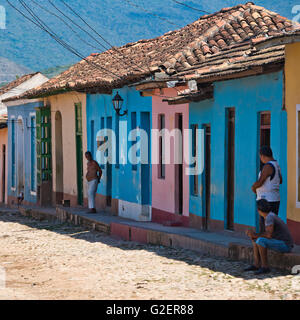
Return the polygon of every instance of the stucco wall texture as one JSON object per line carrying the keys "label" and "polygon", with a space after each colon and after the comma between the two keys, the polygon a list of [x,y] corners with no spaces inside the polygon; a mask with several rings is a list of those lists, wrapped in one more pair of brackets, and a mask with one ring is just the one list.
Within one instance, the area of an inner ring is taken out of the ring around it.
{"label": "stucco wall texture", "polygon": [[[165,179],[159,178],[159,165],[152,165],[152,208],[174,214],[176,210],[175,189],[176,182],[175,181],[175,163],[174,165],[175,156],[174,139],[171,138],[170,149],[165,151],[170,153],[171,164],[167,164],[165,167]],[[189,104],[175,105],[168,105],[168,103],[163,101],[162,97],[158,96],[159,91],[155,91],[156,96],[153,96],[153,111],[152,115],[153,129],[159,129],[159,114],[165,114],[165,129],[171,132],[176,128],[176,114],[182,114],[183,118],[183,129],[189,129]],[[185,174],[185,170],[190,166],[184,161],[183,172],[183,216],[189,216],[189,176]],[[174,89],[170,88],[165,90],[164,88],[163,95],[168,96],[173,96],[177,93]],[[153,147],[158,148],[158,145]]]}
{"label": "stucco wall texture", "polygon": [[75,104],[80,102],[82,106],[83,152],[83,164],[84,194],[85,199],[87,196],[87,185],[85,180],[86,172],[86,161],[84,154],[87,149],[87,139],[86,134],[87,130],[86,125],[86,95],[84,94],[73,92],[52,96],[44,101],[44,105],[51,105],[52,140],[53,188],[53,192],[61,192],[56,185],[56,132],[55,128],[56,114],[59,110],[61,114],[62,122],[62,134],[63,156],[63,192],[67,201],[70,196],[73,205],[76,205],[77,193],[77,163],[76,159],[75,116]]}
{"label": "stucco wall texture", "polygon": [[300,95],[299,84],[300,66],[299,62],[300,56],[300,43],[286,45],[286,59],[285,68],[286,90],[286,105],[288,117],[288,125],[287,129],[288,139],[288,144],[287,155],[288,167],[287,214],[289,227],[297,243],[300,243],[300,206],[297,200],[297,184],[298,180],[297,169],[298,164],[297,161],[297,123],[298,119],[297,112],[297,105],[300,105]]}
{"label": "stucco wall texture", "polygon": [[[35,117],[36,113],[36,108],[42,106],[43,102],[29,102],[29,103],[8,107],[8,136],[11,138],[8,142],[8,197],[17,198],[20,192],[18,182],[22,180],[24,183],[24,203],[37,203],[37,197],[36,190],[31,190],[31,126],[31,117]],[[15,126],[15,159],[16,163],[15,178],[15,185],[13,188],[12,177],[12,125],[13,121]],[[23,178],[20,176],[23,175]]]}
{"label": "stucco wall texture", "polygon": [[[133,88],[125,87],[115,91],[110,95],[99,94],[87,95],[87,125],[88,147],[98,161],[97,156],[97,141],[99,138],[99,131],[102,129],[111,129],[118,135],[116,131],[118,122],[128,127],[126,132],[120,131],[119,134],[120,140],[119,157],[120,161],[128,159],[128,152],[132,145],[128,139],[128,135],[133,126],[133,114],[136,118],[135,123],[136,127],[144,129],[145,122],[149,122],[147,126],[149,130],[152,125],[151,117],[152,107],[152,97],[141,97],[140,93]],[[109,169],[107,165],[102,165],[103,176],[97,193],[105,197],[110,196],[115,200],[119,201],[122,205],[119,209],[120,216],[123,210],[126,216],[136,220],[140,220],[142,212],[146,206],[148,211],[151,204],[151,181],[145,172],[147,171],[151,174],[151,165],[144,169],[139,163],[135,168],[128,160],[126,164],[114,165]],[[122,111],[127,110],[127,115],[118,118],[113,106],[112,100],[118,91],[124,101]]]}
{"label": "stucco wall texture", "polygon": [[[2,129],[0,129],[0,180],[0,201],[7,203],[7,168],[8,164],[7,160],[7,145],[8,133],[8,129],[6,128]],[[5,197],[3,200],[3,185],[5,188]],[[3,158],[5,155],[5,167],[4,169],[3,167]],[[5,187],[3,184],[3,174],[5,174]],[[3,153],[3,146],[5,146],[6,152],[4,155]],[[4,170],[4,172],[3,173],[3,168]]]}
{"label": "stucco wall texture", "polygon": [[[265,111],[271,111],[271,145],[275,157],[281,166],[284,182],[281,188],[281,200],[280,217],[286,220],[287,162],[286,156],[287,152],[287,138],[286,134],[287,126],[286,111],[283,111],[283,72],[279,72],[265,75],[214,83],[214,99],[190,104],[190,125],[198,124],[200,129],[205,124],[211,123],[211,219],[226,223],[226,181],[225,177],[226,171],[226,152],[225,147],[226,117],[226,108],[235,108],[236,112],[235,133],[235,180],[234,223],[244,226],[257,227],[257,217],[255,196],[251,190],[251,186],[258,179],[258,161],[259,149],[258,134],[259,130],[258,123],[259,113]],[[190,213],[204,217],[203,206],[203,200],[201,194],[197,197],[190,195]],[[199,175],[199,189],[203,191],[203,178]]]}

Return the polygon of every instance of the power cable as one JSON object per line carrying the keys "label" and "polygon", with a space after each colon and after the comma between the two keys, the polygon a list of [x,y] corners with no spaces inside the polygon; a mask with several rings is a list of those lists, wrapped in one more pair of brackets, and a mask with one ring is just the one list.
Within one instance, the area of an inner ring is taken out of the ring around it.
{"label": "power cable", "polygon": [[198,12],[202,12],[207,14],[211,14],[209,12],[199,9],[193,7],[189,5],[179,1],[175,0],[170,0],[175,3],[186,7],[193,10]]}
{"label": "power cable", "polygon": [[[145,9],[141,6],[129,0],[123,0],[127,3],[131,6],[132,6],[139,9],[140,10],[141,10],[146,13],[156,17],[159,19],[169,23],[169,24],[173,25],[177,27],[181,27],[167,19],[162,17],[157,14],[152,12]],[[60,0],[62,1],[64,0]]]}
{"label": "power cable", "polygon": [[103,67],[97,64],[92,62],[87,59],[82,55],[74,48],[69,45],[58,37],[50,32],[44,27],[39,23],[36,22],[27,16],[19,9],[15,6],[8,0],[6,0],[9,5],[17,11],[25,18],[44,31],[48,34],[56,41],[62,46],[69,51],[81,59],[86,61],[89,65],[90,64],[94,65],[96,68],[100,68],[102,71],[106,71],[109,75],[113,74],[116,77],[122,79],[119,75],[117,75]]}
{"label": "power cable", "polygon": [[[84,60],[89,64],[93,65],[96,68],[100,68],[103,72],[103,70],[107,72],[107,73],[111,75],[111,74],[115,75],[116,78],[122,79],[120,76],[93,62],[89,61],[84,57],[74,48],[69,45],[64,41],[58,37],[58,35],[54,32],[39,18],[35,14],[24,2],[25,1],[19,0],[21,4],[25,9],[34,19],[35,20],[33,20],[27,16],[20,10],[16,7],[8,0],[7,0],[8,4],[18,12],[25,18],[44,31],[48,34],[57,42],[66,49],[83,60]],[[167,96],[154,94],[154,96],[156,96],[166,98],[172,98]],[[176,89],[178,92],[177,88]]]}
{"label": "power cable", "polygon": [[43,6],[36,1],[35,0],[31,0],[34,4],[46,12],[54,16],[64,23],[78,38],[80,40],[92,48],[97,50],[98,51],[102,52],[102,49],[100,49],[89,43],[79,35],[80,34],[76,32],[72,26],[71,26],[60,16]]}
{"label": "power cable", "polygon": [[[89,24],[87,23],[85,19],[83,19],[81,15],[77,13],[74,9],[63,0],[60,1],[76,16],[90,29],[102,39],[106,44],[110,46],[110,48],[119,54],[125,59],[129,59],[130,63],[133,64],[140,69],[144,70],[146,72],[150,72],[150,68],[148,66],[148,70],[144,69],[140,66],[138,65],[128,57],[127,57],[120,52],[118,48],[117,50],[114,45],[113,45],[106,39],[94,28]],[[47,0],[53,5],[54,5],[51,0]],[[58,10],[59,10],[57,7],[55,8]],[[127,63],[126,64],[127,66]]]}

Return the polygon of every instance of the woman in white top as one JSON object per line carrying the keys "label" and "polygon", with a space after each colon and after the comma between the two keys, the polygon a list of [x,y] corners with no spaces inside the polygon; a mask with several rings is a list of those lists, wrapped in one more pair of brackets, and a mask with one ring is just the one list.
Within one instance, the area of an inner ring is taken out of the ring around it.
{"label": "woman in white top", "polygon": [[[273,157],[273,153],[271,148],[267,146],[263,146],[260,151],[260,160],[264,165],[261,172],[259,173],[259,177],[258,181],[253,184],[252,188],[253,192],[257,195],[257,201],[264,199],[268,201],[272,212],[278,215],[280,206],[280,186],[283,181],[282,177],[281,170],[277,161]],[[261,221],[261,229],[264,230],[264,221]]]}

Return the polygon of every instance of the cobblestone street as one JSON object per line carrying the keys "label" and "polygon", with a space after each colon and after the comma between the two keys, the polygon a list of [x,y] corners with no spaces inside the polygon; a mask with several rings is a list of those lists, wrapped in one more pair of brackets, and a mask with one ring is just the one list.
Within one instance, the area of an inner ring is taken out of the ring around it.
{"label": "cobblestone street", "polygon": [[0,266],[6,269],[6,289],[0,289],[0,299],[168,299],[172,300],[179,299],[296,299],[300,299],[300,291],[296,291],[295,281],[296,277],[282,272],[274,272],[264,277],[255,278],[253,274],[246,274],[242,272],[246,265],[240,262],[233,262],[223,259],[202,256],[195,252],[147,245],[141,245],[129,242],[116,240],[104,234],[85,231],[83,229],[65,224],[56,224],[45,222],[39,222],[23,217],[17,213],[0,213]]}

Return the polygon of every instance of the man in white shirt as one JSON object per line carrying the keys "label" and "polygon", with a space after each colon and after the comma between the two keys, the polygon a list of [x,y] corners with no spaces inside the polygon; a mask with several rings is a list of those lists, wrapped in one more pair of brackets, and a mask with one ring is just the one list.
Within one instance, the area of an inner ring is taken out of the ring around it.
{"label": "man in white shirt", "polygon": [[[253,192],[257,195],[257,201],[264,200],[268,200],[271,211],[277,215],[278,215],[280,206],[280,186],[283,181],[281,171],[278,162],[274,159],[272,149],[267,146],[263,146],[260,151],[260,160],[264,165],[262,170],[259,174],[259,179],[253,184],[252,188]],[[265,230],[264,220],[261,216],[260,223],[261,232]]]}

